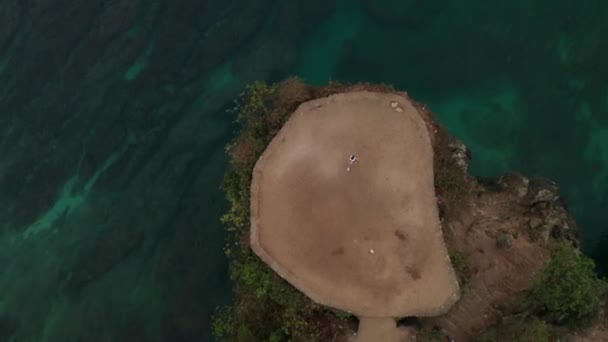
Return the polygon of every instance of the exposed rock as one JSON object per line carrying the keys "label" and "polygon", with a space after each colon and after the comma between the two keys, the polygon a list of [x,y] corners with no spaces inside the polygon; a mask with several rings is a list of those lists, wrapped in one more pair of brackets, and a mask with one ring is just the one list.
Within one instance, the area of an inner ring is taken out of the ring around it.
{"label": "exposed rock", "polygon": [[531,206],[538,203],[545,202],[552,203],[559,200],[559,189],[557,185],[553,182],[549,180],[542,178],[533,178],[529,184],[529,192],[527,198]]}
{"label": "exposed rock", "polygon": [[530,228],[532,229],[536,229],[537,228],[543,224],[543,219],[535,216],[530,218],[528,223]]}
{"label": "exposed rock", "polygon": [[471,152],[463,142],[459,140],[454,138],[452,142],[448,144],[448,147],[452,153],[452,157],[459,168],[464,172],[468,172],[468,168],[471,157]]}
{"label": "exposed rock", "polygon": [[498,185],[503,189],[511,192],[515,194],[520,198],[524,198],[528,193],[530,180],[519,173],[508,173],[498,178]]}
{"label": "exposed rock", "polygon": [[543,179],[533,179],[530,186],[530,191],[525,200],[528,207],[526,215],[529,215],[528,230],[530,238],[538,241],[545,245],[552,239],[566,240],[574,246],[578,247],[580,243],[579,238],[580,232],[578,227],[572,216],[568,212],[566,205],[559,195],[559,190],[556,184],[550,181]]}
{"label": "exposed rock", "polygon": [[[458,340],[469,340],[510,312],[516,309],[522,294],[530,287],[531,281],[549,260],[548,242],[552,240],[565,240],[577,246],[578,228],[566,209],[555,183],[542,179],[531,179],[516,173],[509,173],[495,179],[467,179],[471,184],[472,192],[463,202],[468,204],[460,207],[458,215],[443,222],[446,231],[448,248],[467,256],[470,269],[474,270],[460,301],[445,316],[421,320],[424,325],[441,329]],[[469,161],[464,144],[451,142],[448,146],[454,157],[454,163],[466,172]]]}

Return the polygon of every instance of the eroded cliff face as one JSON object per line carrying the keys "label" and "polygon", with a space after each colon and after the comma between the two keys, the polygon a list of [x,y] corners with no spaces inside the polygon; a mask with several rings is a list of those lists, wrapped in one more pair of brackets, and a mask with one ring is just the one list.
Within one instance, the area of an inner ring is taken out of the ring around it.
{"label": "eroded cliff face", "polygon": [[[476,178],[467,171],[472,155],[465,145],[435,122],[425,106],[420,104],[419,110],[428,120],[430,128],[435,135],[435,166],[437,194],[445,240],[456,268],[460,268],[462,297],[447,314],[437,317],[419,319],[423,327],[438,329],[459,341],[475,340],[491,327],[513,315],[520,314],[527,309],[522,305],[525,294],[531,287],[532,281],[551,259],[549,248],[554,242],[562,242],[579,248],[579,229],[560,194],[558,186],[550,180],[539,177],[529,177],[516,173],[511,173],[495,178]],[[594,326],[577,334],[568,334],[564,328],[561,336],[574,340],[601,340],[608,337],[601,319]]]}
{"label": "eroded cliff face", "polygon": [[550,260],[549,243],[556,239],[567,239],[574,244],[578,243],[576,236],[578,229],[575,223],[565,209],[564,204],[559,197],[555,184],[547,180],[535,178],[531,179],[519,174],[508,174],[496,179],[481,179],[469,178],[470,192],[463,201],[455,215],[443,220],[447,247],[453,252],[465,255],[468,261],[467,279],[463,287],[462,298],[446,316],[425,320],[425,322],[443,328],[458,340],[468,340],[500,320],[504,316],[519,310],[518,305],[533,279]]}

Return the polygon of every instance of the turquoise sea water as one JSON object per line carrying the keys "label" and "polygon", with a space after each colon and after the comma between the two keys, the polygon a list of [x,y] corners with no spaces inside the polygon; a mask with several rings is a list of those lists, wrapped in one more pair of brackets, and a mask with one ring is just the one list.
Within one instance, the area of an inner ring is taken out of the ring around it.
{"label": "turquoise sea water", "polygon": [[584,252],[594,257],[601,271],[608,273],[608,81],[608,2],[599,0],[564,1],[350,0],[146,0],[32,1],[2,0],[0,8],[0,341],[208,341],[210,316],[216,306],[230,301],[227,261],[222,252],[225,235],[218,220],[226,205],[219,186],[228,162],[223,147],[236,132],[233,113],[225,111],[245,85],[254,80],[275,81],[295,75],[316,86],[330,81],[390,83],[430,106],[441,122],[473,150],[473,174],[494,177],[510,170],[555,179],[581,227]]}
{"label": "turquoise sea water", "polygon": [[495,176],[508,171],[549,177],[557,182],[583,230],[583,246],[588,253],[598,252],[598,263],[608,263],[597,249],[608,229],[605,211],[608,206],[608,91],[608,43],[602,36],[608,28],[608,4],[598,1],[569,2],[565,1],[491,1],[463,3],[449,0],[433,2],[380,0],[372,2],[386,18],[366,15],[365,6],[359,6],[347,1],[338,2],[338,11],[314,31],[305,43],[302,58],[296,69],[298,75],[318,85],[331,80],[386,82],[406,90],[416,98],[427,103],[445,125],[473,149],[472,173],[482,176]]}

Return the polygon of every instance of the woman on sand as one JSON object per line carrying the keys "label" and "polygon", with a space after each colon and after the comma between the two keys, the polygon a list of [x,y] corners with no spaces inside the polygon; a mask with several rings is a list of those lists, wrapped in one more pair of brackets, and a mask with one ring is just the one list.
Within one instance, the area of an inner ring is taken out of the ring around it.
{"label": "woman on sand", "polygon": [[[354,164],[359,161],[358,160],[355,156],[354,154],[351,154],[349,158],[349,163],[350,165],[354,165]],[[348,166],[347,169],[347,171],[350,171],[351,166]]]}

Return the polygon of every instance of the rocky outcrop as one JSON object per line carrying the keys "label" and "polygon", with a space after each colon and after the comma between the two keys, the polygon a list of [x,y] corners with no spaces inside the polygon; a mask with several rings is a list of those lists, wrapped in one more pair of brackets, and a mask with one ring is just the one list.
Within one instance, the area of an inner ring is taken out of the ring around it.
{"label": "rocky outcrop", "polygon": [[[529,178],[517,173],[509,173],[497,178],[477,178],[469,175],[468,170],[471,154],[465,145],[439,127],[438,136],[435,152],[441,159],[436,159],[436,185],[446,181],[440,178],[447,177],[452,190],[461,192],[456,200],[445,199],[445,190],[438,191],[438,199],[441,210],[443,227],[446,243],[452,255],[458,254],[467,261],[466,279],[461,279],[462,293],[461,300],[444,316],[421,320],[423,326],[438,328],[458,340],[468,340],[477,336],[505,316],[521,310],[521,300],[531,285],[531,281],[550,259],[548,247],[551,241],[565,241],[578,248],[579,230],[560,195],[556,184],[544,178]],[[463,182],[458,186],[453,186],[454,178],[458,178]],[[446,175],[445,169],[459,170],[460,174],[451,171]]]}

